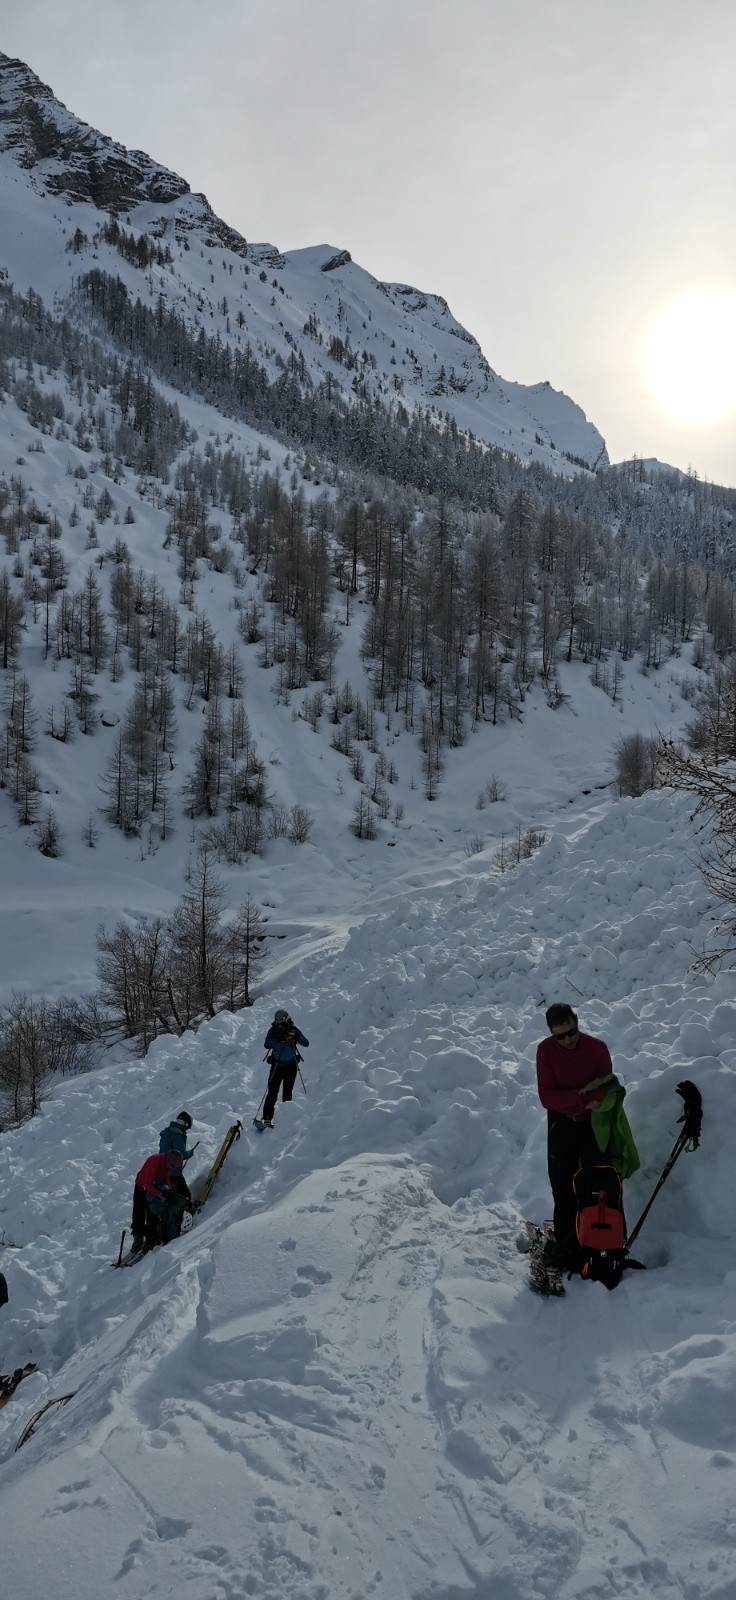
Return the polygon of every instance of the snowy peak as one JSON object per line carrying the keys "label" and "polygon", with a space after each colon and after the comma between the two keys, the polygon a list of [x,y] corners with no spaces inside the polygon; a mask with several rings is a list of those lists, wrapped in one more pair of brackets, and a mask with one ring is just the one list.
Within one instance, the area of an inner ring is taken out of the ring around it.
{"label": "snowy peak", "polygon": [[33,187],[41,194],[63,196],[69,205],[89,204],[114,215],[143,204],[167,205],[185,199],[179,220],[180,229],[203,228],[206,244],[217,244],[244,256],[247,248],[245,241],[216,217],[203,195],[193,195],[186,181],[139,150],[130,151],[74,116],[24,62],[0,54],[0,150],[9,154],[18,166],[30,174]]}
{"label": "snowy peak", "polygon": [[321,265],[321,272],[329,272],[337,269],[350,263],[352,259],[349,251],[345,250],[341,250],[329,256]]}
{"label": "snowy peak", "polygon": [[[287,253],[280,262],[288,299],[297,299],[304,322],[293,329],[328,348],[336,360],[350,371],[362,368],[361,377],[370,379],[371,370],[393,396],[416,403],[467,396],[470,401],[492,397],[503,403],[500,384],[475,338],[455,320],[445,299],[407,284],[380,281],[354,262],[349,251],[326,244]],[[316,350],[304,345],[307,363],[314,369]],[[486,438],[481,421],[464,424]]]}
{"label": "snowy peak", "polygon": [[253,244],[215,215],[205,197],[139,150],[131,151],[74,117],[24,63],[0,54],[0,234],[4,242],[0,269],[20,292],[32,287],[47,302],[71,310],[75,288],[91,268],[123,280],[129,296],[149,307],[159,304],[183,317],[191,332],[215,336],[232,349],[249,347],[274,382],[285,369],[299,370],[301,381],[335,388],[350,404],[377,400],[393,411],[431,410],[439,428],[451,425],[528,462],[536,461],[564,473],[608,464],[604,440],[577,405],[545,383],[531,387],[505,381],[493,370],[475,338],[454,318],[445,298],[407,283],[384,283],[354,262],[348,248],[325,244],[287,253],[270,244]]}
{"label": "snowy peak", "polygon": [[608,464],[604,439],[576,404],[545,381],[530,387],[505,380],[494,371],[474,336],[456,320],[444,298],[406,283],[381,282],[352,260],[348,251],[324,245],[286,253],[280,260],[280,275],[267,286],[284,294],[278,322],[303,351],[307,367],[318,382],[330,364],[351,374],[352,387],[378,394],[409,407],[431,405],[443,420],[452,419],[457,426],[524,459],[540,460],[557,471],[569,472],[571,465],[591,469]]}
{"label": "snowy peak", "polygon": [[0,148],[12,153],[20,166],[33,172],[38,185],[51,194],[64,194],[72,203],[89,201],[104,210],[121,210],[146,200],[166,203],[190,192],[186,182],[139,151],[131,152],[74,117],[24,63],[0,54]]}

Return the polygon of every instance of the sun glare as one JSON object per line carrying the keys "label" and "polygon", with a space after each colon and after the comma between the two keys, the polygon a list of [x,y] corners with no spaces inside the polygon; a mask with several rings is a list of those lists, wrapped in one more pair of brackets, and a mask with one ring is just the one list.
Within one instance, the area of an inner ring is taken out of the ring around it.
{"label": "sun glare", "polygon": [[649,386],[660,403],[681,422],[702,426],[718,422],[736,410],[736,294],[714,289],[691,292],[670,304],[654,323],[644,348],[644,366]]}

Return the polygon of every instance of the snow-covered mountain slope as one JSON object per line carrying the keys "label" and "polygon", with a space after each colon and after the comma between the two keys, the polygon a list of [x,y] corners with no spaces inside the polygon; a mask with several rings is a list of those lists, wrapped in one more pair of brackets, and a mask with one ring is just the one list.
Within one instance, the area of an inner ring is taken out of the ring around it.
{"label": "snow-covered mountain slope", "polygon": [[[40,1363],[0,1417],[4,1582],[18,1600],[43,1600],[59,1586],[83,1600],[187,1593],[194,1600],[326,1600],[384,1595],[394,1600],[729,1600],[735,1589],[732,1476],[736,1457],[730,1118],[736,1059],[732,978],[694,979],[688,961],[708,927],[710,905],[690,855],[687,804],[664,794],[564,815],[537,857],[499,880],[482,856],[432,890],[397,885],[380,908],[248,1012],[222,1017],[179,1040],[159,1039],[144,1062],[123,1062],[58,1088],[36,1120],[0,1141],[0,1224],[12,1301],[1,1314],[3,1364]],[[534,1089],[534,1045],[544,1031],[543,1006],[560,996],[578,1001],[583,1024],[609,1040],[643,1161],[627,1188],[628,1220],[635,1220],[677,1136],[675,1083],[688,1076],[701,1085],[706,1113],[701,1151],[683,1156],[654,1206],[637,1249],[649,1270],[628,1274],[616,1292],[574,1280],[562,1302],[541,1302],[529,1293],[515,1239],[519,1218],[546,1210],[545,1127]],[[135,1172],[169,1116],[185,1103],[194,1115],[202,1171],[235,1115],[247,1124],[193,1233],[125,1274],[110,1271]],[[278,1111],[274,1134],[257,1136],[249,1125],[263,1088],[262,1041],[275,999],[288,1005],[311,1041],[304,1065],[307,1093]],[[66,1408],[49,1411],[18,1455],[13,1449],[26,1419],[48,1400],[75,1391]]]}
{"label": "snow-covered mountain slope", "polygon": [[[675,628],[656,672],[617,657],[614,694],[604,653],[559,664],[559,695],[534,682],[502,723],[471,719],[429,803],[417,728],[396,703],[377,710],[370,758],[391,768],[389,806],[372,843],[354,838],[349,821],[362,781],[332,742],[329,712],[308,718],[320,678],[288,689],[239,625],[248,606],[276,627],[265,578],[236,528],[244,509],[202,494],[201,514],[219,525],[195,562],[167,534],[193,441],[208,462],[224,447],[255,471],[264,463],[305,502],[309,530],[334,501],[300,455],[180,392],[181,444],[158,479],[115,440],[122,412],[100,358],[85,377],[57,359],[26,364],[18,345],[0,404],[0,471],[6,547],[0,571],[24,602],[15,673],[29,682],[39,722],[31,756],[63,837],[59,858],[41,855],[6,791],[0,797],[0,1003],[16,989],[53,997],[93,986],[96,925],[171,910],[208,819],[186,817],[185,790],[208,704],[183,671],[167,668],[177,729],[168,746],[169,821],[128,836],[99,819],[102,775],[144,670],[126,646],[93,677],[98,729],[81,732],[69,692],[72,597],[98,577],[109,625],[118,544],[182,626],[206,616],[226,658],[236,647],[242,706],[264,763],[274,807],[307,806],[313,832],[298,849],[281,837],[222,872],[231,906],[249,889],[270,914],[267,958],[254,1007],[154,1043],[144,1061],[118,1051],[99,1071],[54,1084],[34,1120],[0,1138],[0,1258],[12,1298],[0,1314],[0,1369],[35,1360],[39,1367],[0,1415],[2,1577],[19,1600],[66,1592],[85,1600],[187,1594],[194,1600],[612,1600],[731,1600],[735,1370],[728,1124],[735,1064],[731,975],[695,979],[688,965],[710,931],[712,910],[692,858],[687,805],[664,792],[616,804],[610,788],[613,749],[623,733],[681,730],[702,674]],[[244,242],[174,175],[84,127],[21,65],[0,57],[0,238],[6,278],[79,317],[74,283],[94,267],[234,348],[250,345],[271,376],[293,365],[343,390],[434,413],[560,471],[597,459],[603,442],[566,397],[502,382],[439,298],[377,282],[331,246],[290,254]],[[610,1042],[644,1163],[628,1187],[628,1220],[636,1218],[675,1139],[678,1079],[697,1080],[707,1108],[703,1150],[680,1161],[641,1236],[648,1273],[628,1276],[615,1294],[575,1281],[559,1305],[533,1299],[514,1243],[519,1218],[548,1210],[544,1122],[534,1089],[533,1058],[546,1004],[561,997],[577,1002],[584,1025]],[[236,1116],[246,1128],[191,1235],[124,1274],[110,1271],[136,1170],[182,1104],[194,1114],[200,1176]],[[276,1133],[257,1138],[249,1122],[263,1091],[262,1041],[275,1005],[286,1003],[308,1035],[304,1094],[278,1112]],[[370,698],[362,638],[369,588],[342,586],[325,604],[334,635],[333,683]],[[493,868],[496,846],[526,826],[548,830],[539,854],[510,873]],[[73,1390],[17,1456],[13,1445],[31,1412]],[[68,574],[51,607],[61,649],[49,649],[48,548]],[[50,706],[71,714],[75,739],[48,737]]]}
{"label": "snow-covered mountain slope", "polygon": [[[258,646],[244,644],[238,624],[247,605],[264,607],[265,579],[249,570],[232,512],[219,503],[212,508],[231,567],[203,560],[189,600],[182,603],[178,550],[166,536],[176,475],[189,450],[152,486],[130,465],[127,450],[90,442],[90,417],[101,412],[112,441],[121,410],[108,388],[84,390],[62,362],[45,369],[42,361],[34,371],[40,402],[58,400],[64,421],[23,411],[10,392],[0,399],[0,493],[21,484],[30,510],[21,548],[7,550],[4,569],[26,602],[16,668],[30,683],[37,717],[35,762],[41,781],[41,805],[54,807],[62,837],[58,860],[38,855],[33,829],[19,829],[8,790],[0,795],[0,865],[4,909],[14,928],[0,968],[0,1001],[32,985],[48,996],[84,992],[95,984],[95,931],[120,917],[168,913],[180,893],[187,864],[203,829],[186,818],[185,788],[207,707],[172,674],[178,728],[171,760],[169,836],[164,849],[143,829],[129,838],[100,821],[105,771],[139,678],[124,650],[112,681],[108,664],[95,680],[97,731],[64,743],[47,735],[50,708],[69,710],[70,659],[47,648],[48,619],[36,598],[41,567],[33,548],[55,520],[70,593],[99,578],[108,620],[115,547],[123,537],[133,565],[178,609],[183,631],[195,610],[207,617],[224,651],[240,651],[246,708],[276,806],[305,805],[315,818],[310,841],[298,850],[277,839],[243,867],[223,868],[231,905],[241,898],[245,882],[269,914],[269,960],[282,970],[316,937],[329,938],[362,913],[390,871],[395,882],[432,881],[456,870],[475,841],[496,843],[522,826],[545,826],[558,807],[578,802],[582,791],[611,780],[613,747],[624,732],[679,729],[690,710],[682,696],[691,667],[674,659],[649,679],[632,660],[623,667],[617,701],[592,686],[582,661],[559,669],[567,702],[552,712],[539,682],[526,697],[525,720],[481,729],[449,755],[439,793],[426,805],[417,732],[398,714],[382,714],[376,753],[392,766],[391,809],[374,845],[353,840],[349,825],[358,787],[344,756],[332,747],[328,713],[313,730],[303,714],[311,689],[279,695],[279,668],[260,666]],[[327,258],[325,250],[299,252],[290,258],[219,235],[207,203],[145,157],[127,153],[71,117],[23,65],[0,57],[0,207],[6,206],[0,237],[6,272],[19,288],[32,284],[59,311],[68,304],[75,280],[92,266],[119,275],[151,304],[161,295],[191,323],[240,345],[250,341],[272,373],[297,353],[336,384],[383,382],[404,371],[417,406],[427,402],[424,366],[440,351],[469,359],[475,376],[465,394],[453,390],[453,405],[491,405],[479,351],[440,302],[401,287],[379,285],[346,258]],[[298,462],[294,453],[195,398],[170,390],[200,451],[230,448],[254,468],[265,460],[285,484]],[[367,698],[372,689],[360,643],[368,605],[336,592],[327,608],[336,633],[335,682]],[[297,483],[312,516],[326,490],[307,474]],[[480,812],[475,803],[495,774],[507,799]],[[517,391],[502,411],[518,421],[529,391]],[[415,361],[399,346],[399,321],[408,340],[413,324],[426,331],[410,345]],[[106,497],[110,512],[87,541],[95,506]],[[355,367],[359,339],[379,356]],[[130,240],[137,240],[149,265],[132,265]],[[94,852],[83,834],[89,818],[100,834]],[[541,385],[538,404],[554,408],[559,397]]]}
{"label": "snow-covered mountain slope", "polygon": [[[535,459],[563,472],[607,463],[604,439],[574,402],[545,383],[528,387],[503,380],[493,371],[475,339],[453,317],[444,299],[406,285],[381,283],[352,261],[348,251],[325,245],[283,254],[271,245],[251,245],[214,215],[204,196],[191,194],[185,182],[140,152],[129,152],[73,117],[24,64],[0,54],[0,263],[18,291],[33,287],[49,304],[66,304],[74,282],[93,266],[123,278],[132,294],[154,307],[160,300],[188,322],[238,349],[248,344],[273,375],[294,359],[317,383],[326,378],[346,393],[381,396],[386,403],[425,408],[526,460]],[[129,241],[144,241],[139,265],[100,232],[114,217]],[[148,243],[162,259],[146,259]]]}
{"label": "snow-covered mountain slope", "polygon": [[[309,842],[297,849],[278,839],[243,867],[221,865],[231,905],[238,903],[246,884],[269,915],[268,970],[276,974],[318,939],[333,937],[366,911],[389,877],[399,890],[445,880],[462,869],[473,842],[495,847],[520,827],[547,827],[560,811],[584,803],[584,791],[611,783],[615,743],[630,732],[679,731],[692,712],[682,687],[698,675],[687,660],[674,658],[653,675],[643,676],[635,659],[623,664],[617,701],[591,684],[589,667],[577,661],[559,668],[566,703],[552,711],[540,683],[526,696],[524,719],[483,726],[447,757],[442,782],[431,806],[425,800],[419,744],[400,717],[381,717],[377,745],[396,770],[391,799],[404,809],[399,823],[394,808],[372,844],[355,840],[349,828],[359,788],[344,757],[333,747],[328,713],[314,730],[300,713],[312,686],[286,697],[278,695],[279,667],[262,668],[259,645],[243,643],[235,608],[260,599],[262,579],[245,571],[234,590],[232,573],[204,564],[195,588],[196,609],[206,615],[226,654],[234,643],[242,654],[244,704],[275,805],[304,805],[315,819]],[[177,726],[170,778],[169,836],[165,845],[150,843],[146,830],[128,838],[102,821],[104,774],[138,677],[129,664],[114,683],[107,669],[94,682],[98,723],[94,735],[62,742],[47,735],[50,708],[64,705],[71,664],[45,651],[45,609],[28,609],[17,665],[30,684],[38,723],[33,759],[41,779],[41,806],[53,806],[62,836],[58,860],[39,855],[33,829],[19,829],[9,790],[0,793],[0,872],[3,912],[13,923],[0,968],[0,1004],[23,989],[50,996],[84,993],[95,985],[96,931],[120,918],[169,913],[179,895],[197,837],[186,815],[185,788],[205,709],[180,676],[173,680]],[[22,480],[40,516],[59,518],[69,592],[80,590],[91,570],[108,596],[114,544],[123,536],[133,562],[173,605],[180,604],[179,555],[165,537],[170,513],[130,470],[115,482],[98,455],[75,444],[75,420],[81,408],[61,374],[44,385],[61,396],[71,421],[62,438],[38,429],[10,396],[0,400],[0,483]],[[346,626],[342,596],[330,604],[339,635],[333,679],[363,697],[370,692],[360,644],[367,607],[354,603]],[[178,399],[202,450],[223,437],[223,417],[199,401]],[[111,498],[111,515],[97,525],[95,548],[88,548],[87,512],[71,527],[85,494],[93,507],[105,493]],[[229,423],[226,439],[249,462],[255,461],[265,441],[243,424]],[[479,811],[477,799],[495,774],[505,798]],[[270,468],[288,473],[286,449],[270,440]],[[232,533],[232,517],[217,509],[225,545]],[[98,836],[93,850],[84,835],[90,814]],[[312,504],[323,490],[307,482],[302,489]],[[233,569],[242,561],[242,546],[231,543]],[[191,612],[181,607],[182,630]]]}

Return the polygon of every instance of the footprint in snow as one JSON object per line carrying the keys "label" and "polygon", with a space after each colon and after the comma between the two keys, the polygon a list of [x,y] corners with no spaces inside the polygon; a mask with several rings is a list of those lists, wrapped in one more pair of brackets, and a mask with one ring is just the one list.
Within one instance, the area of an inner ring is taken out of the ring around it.
{"label": "footprint in snow", "polygon": [[292,1297],[304,1297],[310,1294],[313,1288],[330,1282],[333,1276],[330,1272],[321,1270],[313,1266],[308,1265],[297,1268],[297,1277],[301,1280],[292,1286],[291,1293]]}

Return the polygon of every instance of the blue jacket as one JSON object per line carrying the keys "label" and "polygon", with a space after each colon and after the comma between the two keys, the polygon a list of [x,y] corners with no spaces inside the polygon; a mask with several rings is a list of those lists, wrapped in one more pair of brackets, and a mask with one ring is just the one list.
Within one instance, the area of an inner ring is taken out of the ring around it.
{"label": "blue jacket", "polygon": [[290,1037],[284,1040],[280,1036],[280,1025],[272,1024],[264,1042],[264,1047],[271,1052],[271,1065],[293,1065],[298,1058],[297,1044],[307,1048],[310,1042],[292,1022],[290,1030]]}
{"label": "blue jacket", "polygon": [[182,1156],[184,1164],[190,1159],[194,1152],[187,1148],[186,1139],[187,1135],[181,1124],[174,1120],[160,1134],[159,1153],[165,1153],[170,1150],[176,1151]]}

